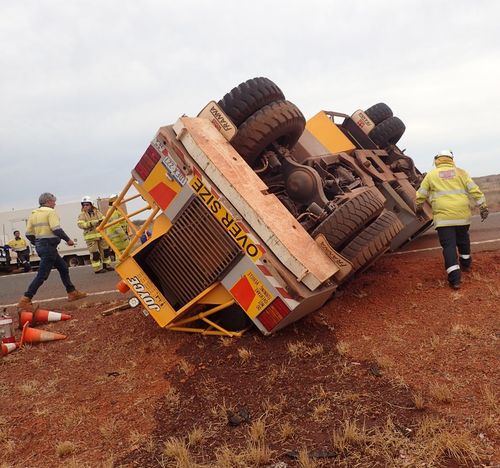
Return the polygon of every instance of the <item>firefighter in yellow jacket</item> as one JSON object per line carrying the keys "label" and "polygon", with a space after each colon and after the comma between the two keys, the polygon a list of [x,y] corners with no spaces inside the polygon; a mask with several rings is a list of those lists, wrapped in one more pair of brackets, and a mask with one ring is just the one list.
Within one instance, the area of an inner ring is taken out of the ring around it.
{"label": "firefighter in yellow jacket", "polygon": [[[128,224],[126,220],[122,220],[107,229],[106,232],[112,243],[120,252],[124,251],[128,245],[130,241],[128,233]],[[108,221],[108,224],[111,224],[121,218],[122,216],[118,210],[114,210]],[[117,194],[111,194],[108,201],[111,210],[111,205],[115,202],[118,197]]]}
{"label": "firefighter in yellow jacket", "polygon": [[84,230],[84,240],[86,241],[89,252],[91,256],[91,265],[95,273],[97,274],[113,270],[111,263],[111,250],[100,234],[97,230],[97,228],[105,216],[94,206],[89,196],[83,196],[81,203],[82,209],[78,219],[77,226]]}
{"label": "firefighter in yellow jacket", "polygon": [[453,154],[450,150],[443,150],[434,157],[435,168],[426,175],[417,192],[416,201],[416,212],[419,217],[423,217],[423,205],[426,199],[429,199],[432,207],[434,222],[442,249],[449,283],[452,288],[459,289],[461,281],[461,270],[470,271],[472,263],[470,248],[469,228],[471,220],[470,198],[474,199],[476,204],[479,208],[482,221],[487,218],[488,212],[485,197],[477,185],[471,178],[466,171],[455,166]]}

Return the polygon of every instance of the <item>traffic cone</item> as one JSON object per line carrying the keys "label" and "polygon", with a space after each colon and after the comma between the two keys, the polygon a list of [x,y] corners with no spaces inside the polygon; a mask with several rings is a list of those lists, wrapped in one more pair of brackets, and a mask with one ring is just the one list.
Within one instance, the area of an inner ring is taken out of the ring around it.
{"label": "traffic cone", "polygon": [[60,321],[70,320],[72,316],[68,314],[60,313],[43,309],[38,308],[33,312],[23,310],[19,312],[19,328],[22,329],[25,323],[30,323],[34,324],[51,322]]}
{"label": "traffic cone", "polygon": [[71,315],[52,311],[43,309],[37,309],[34,313],[34,323],[45,322],[50,322],[70,320],[72,317]]}
{"label": "traffic cone", "polygon": [[66,335],[51,332],[44,330],[40,330],[29,327],[29,323],[27,321],[23,327],[22,337],[21,335],[20,347],[21,346],[26,343],[34,343],[51,341],[67,339]]}
{"label": "traffic cone", "polygon": [[17,344],[15,343],[1,343],[1,346],[2,356],[4,356],[15,350],[17,348]]}

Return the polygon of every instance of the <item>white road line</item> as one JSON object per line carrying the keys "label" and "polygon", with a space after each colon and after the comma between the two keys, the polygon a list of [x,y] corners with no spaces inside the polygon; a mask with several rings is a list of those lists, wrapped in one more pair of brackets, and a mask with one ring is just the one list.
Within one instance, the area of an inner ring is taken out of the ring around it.
{"label": "white road line", "polygon": [[[61,300],[67,300],[67,295],[62,297],[53,298],[37,300],[33,301],[33,303],[40,303],[51,302]],[[115,290],[111,290],[107,291],[95,292],[87,293],[87,296],[94,296],[107,294],[114,293],[120,293],[119,291]],[[0,305],[0,309],[2,307],[8,307],[17,306],[17,302],[12,304],[6,304]]]}
{"label": "white road line", "polygon": [[[439,247],[435,247],[419,249],[405,251],[389,253],[388,255],[401,255],[411,253],[429,251],[437,250],[441,250],[441,249],[440,245]],[[487,244],[488,243],[500,242],[500,238],[498,239],[497,239],[482,241],[471,242],[471,245]]]}

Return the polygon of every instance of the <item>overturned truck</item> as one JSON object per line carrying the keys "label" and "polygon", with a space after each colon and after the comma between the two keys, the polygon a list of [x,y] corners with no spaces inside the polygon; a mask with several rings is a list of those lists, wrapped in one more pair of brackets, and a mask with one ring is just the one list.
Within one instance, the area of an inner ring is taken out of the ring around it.
{"label": "overturned truck", "polygon": [[[234,88],[218,102],[212,101],[195,118],[183,116],[174,124],[160,129],[132,171],[132,176],[99,228],[119,259],[116,269],[122,279],[118,288],[123,291],[131,290],[159,325],[171,330],[230,336],[239,335],[253,324],[267,336],[321,307],[340,285],[368,266],[387,250],[395,250],[428,228],[432,221],[428,210],[425,219],[418,219],[414,211],[415,194],[422,177],[412,160],[396,146],[406,127],[386,104],[380,103],[350,115],[322,110],[307,122],[299,109],[286,99],[280,88],[266,77],[252,78]],[[106,235],[106,228],[124,220],[129,223],[133,237],[126,251],[120,252]],[[145,206],[128,214],[120,207],[134,199],[141,199]],[[132,216],[147,211],[148,217],[139,228],[132,221]],[[151,233],[145,243],[138,242],[145,232]],[[120,212],[120,218],[109,221],[114,211]]]}

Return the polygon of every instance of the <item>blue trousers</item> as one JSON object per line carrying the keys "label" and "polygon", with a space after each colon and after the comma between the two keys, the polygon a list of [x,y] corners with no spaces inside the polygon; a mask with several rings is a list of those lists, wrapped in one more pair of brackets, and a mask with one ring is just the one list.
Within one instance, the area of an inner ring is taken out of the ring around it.
{"label": "blue trousers", "polygon": [[57,250],[57,244],[52,240],[42,239],[36,241],[36,249],[37,253],[40,258],[40,262],[37,274],[29,286],[24,295],[30,298],[33,298],[37,291],[49,276],[53,267],[55,267],[58,271],[62,281],[68,293],[73,291],[77,288],[72,284],[69,274],[69,270],[66,262],[62,259]]}

